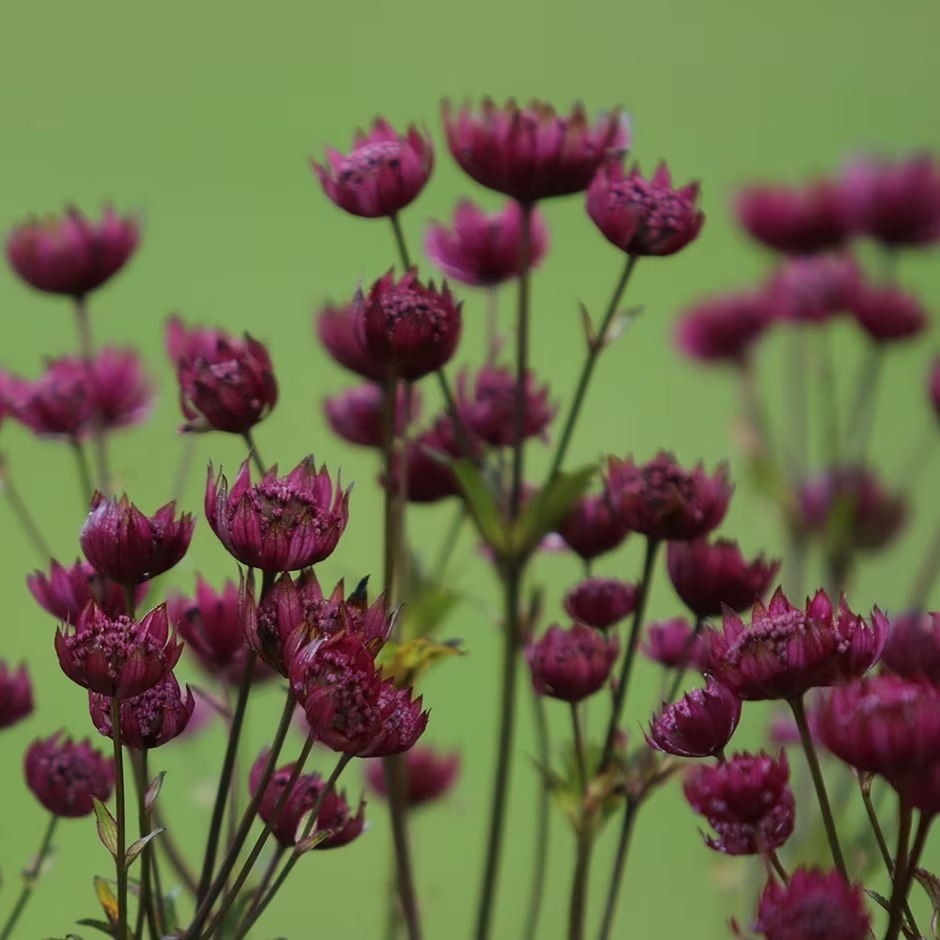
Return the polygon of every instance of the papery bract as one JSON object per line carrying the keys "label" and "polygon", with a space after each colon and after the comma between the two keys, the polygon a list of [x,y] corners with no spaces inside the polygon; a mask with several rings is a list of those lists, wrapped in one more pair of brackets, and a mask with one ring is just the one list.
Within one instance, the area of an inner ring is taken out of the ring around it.
{"label": "papery bract", "polygon": [[60,731],[47,738],[36,740],[27,750],[24,761],[25,776],[28,787],[45,809],[59,817],[74,818],[86,816],[94,811],[93,799],[108,801],[114,786],[115,778],[114,761],[93,749],[88,740],[77,743]]}

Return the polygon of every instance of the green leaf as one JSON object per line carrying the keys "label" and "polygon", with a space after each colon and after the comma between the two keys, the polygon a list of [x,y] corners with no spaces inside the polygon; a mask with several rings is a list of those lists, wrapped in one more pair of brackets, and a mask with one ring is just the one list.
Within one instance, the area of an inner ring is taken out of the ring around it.
{"label": "green leaf", "polygon": [[162,770],[149,784],[145,793],[145,810],[148,816],[152,813],[163,784],[166,772]]}
{"label": "green leaf", "polygon": [[418,557],[412,552],[407,568],[409,579],[406,604],[401,608],[401,638],[406,641],[420,637],[431,636],[440,629],[449,615],[462,599],[462,594],[454,588],[435,580],[424,571]]}
{"label": "green leaf", "polygon": [[553,480],[526,503],[511,532],[510,547],[512,555],[517,558],[525,558],[535,550],[543,537],[555,528],[576,502],[587,490],[596,471],[593,465],[568,473],[559,473]]}
{"label": "green leaf", "polygon": [[507,529],[496,500],[479,469],[468,459],[453,460],[450,465],[463,491],[465,502],[484,541],[501,557],[505,557],[509,544]]}
{"label": "green leaf", "polygon": [[125,867],[128,869],[141,853],[150,841],[164,831],[164,827],[158,827],[132,843],[128,848],[125,854]]}
{"label": "green leaf", "polygon": [[117,854],[117,826],[116,821],[103,802],[93,796],[94,807],[97,823],[97,828],[100,840],[114,859]]}

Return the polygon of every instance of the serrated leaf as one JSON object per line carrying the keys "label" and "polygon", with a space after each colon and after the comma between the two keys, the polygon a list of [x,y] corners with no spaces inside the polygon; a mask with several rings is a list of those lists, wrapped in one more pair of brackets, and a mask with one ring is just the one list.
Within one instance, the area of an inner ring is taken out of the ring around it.
{"label": "serrated leaf", "polygon": [[156,777],[150,782],[145,793],[145,811],[149,817],[152,812],[162,787],[166,772],[161,770]]}
{"label": "serrated leaf", "polygon": [[865,889],[865,894],[867,895],[886,911],[890,911],[890,902],[882,895],[871,889]]}
{"label": "serrated leaf", "polygon": [[138,839],[129,846],[125,854],[125,867],[129,868],[141,853],[151,840],[166,830],[162,827],[158,827],[145,835]]}
{"label": "serrated leaf", "polygon": [[504,557],[509,545],[507,529],[495,497],[480,471],[469,459],[451,461],[450,465],[460,485],[467,506],[482,538],[500,557]]}
{"label": "serrated leaf", "polygon": [[98,900],[102,907],[108,920],[112,924],[117,923],[119,910],[117,898],[112,890],[110,881],[99,876],[95,876],[94,881],[95,890]]}
{"label": "serrated leaf", "polygon": [[576,502],[587,490],[596,471],[594,465],[566,473],[560,473],[527,502],[511,531],[510,546],[512,556],[523,559],[533,552],[545,535],[554,529]]}
{"label": "serrated leaf", "polygon": [[441,643],[426,637],[420,637],[403,643],[387,642],[378,657],[384,676],[392,680],[397,688],[413,687],[419,678],[433,665],[443,659],[466,654],[460,647],[460,640],[454,640]]}
{"label": "serrated leaf", "polygon": [[93,796],[94,808],[97,824],[97,829],[100,840],[114,859],[117,855],[117,826],[116,821],[102,801]]}
{"label": "serrated leaf", "polygon": [[935,940],[940,940],[940,931],[938,927],[940,923],[940,878],[936,875],[923,868],[916,868],[913,874],[914,878],[926,892],[932,908],[932,913],[930,924]]}

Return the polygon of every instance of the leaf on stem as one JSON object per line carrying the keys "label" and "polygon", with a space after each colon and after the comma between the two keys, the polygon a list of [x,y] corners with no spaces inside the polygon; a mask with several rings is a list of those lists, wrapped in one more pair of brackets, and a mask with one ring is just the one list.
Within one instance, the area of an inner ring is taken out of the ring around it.
{"label": "leaf on stem", "polygon": [[461,600],[463,595],[455,589],[434,579],[424,572],[418,558],[412,553],[408,566],[409,582],[407,594],[407,602],[401,610],[401,637],[406,640],[429,636],[438,630]]}
{"label": "leaf on stem", "polygon": [[97,822],[97,829],[100,840],[114,859],[117,854],[117,822],[103,802],[93,797],[95,814]]}
{"label": "leaf on stem", "polygon": [[593,350],[596,343],[596,335],[591,317],[587,308],[583,303],[579,303],[579,309],[581,317],[581,321],[588,348]]}
{"label": "leaf on stem", "polygon": [[442,659],[466,654],[461,648],[459,639],[441,643],[426,637],[420,637],[403,643],[387,642],[378,657],[385,678],[391,679],[397,688],[413,687],[421,676],[434,664]]}
{"label": "leaf on stem", "polygon": [[463,492],[465,502],[483,539],[499,557],[505,557],[509,546],[508,531],[501,514],[495,497],[480,471],[470,460],[461,459],[449,462]]}
{"label": "leaf on stem", "polygon": [[141,853],[150,841],[165,830],[163,827],[157,827],[150,832],[138,839],[129,846],[125,854],[125,867],[129,868]]}
{"label": "leaf on stem", "polygon": [[162,770],[149,784],[146,790],[144,799],[145,811],[148,816],[152,813],[163,784],[166,772]]}
{"label": "leaf on stem", "polygon": [[[99,902],[110,924],[113,925],[117,923],[119,910],[117,898],[112,889],[110,880],[95,875],[94,882],[96,894]],[[84,924],[85,922],[80,921],[78,922]],[[92,922],[92,925],[97,922]]]}
{"label": "leaf on stem", "polygon": [[557,474],[554,479],[528,500],[511,531],[510,546],[512,556],[523,560],[535,550],[543,537],[555,528],[576,502],[587,490],[596,471],[593,465],[570,472]]}

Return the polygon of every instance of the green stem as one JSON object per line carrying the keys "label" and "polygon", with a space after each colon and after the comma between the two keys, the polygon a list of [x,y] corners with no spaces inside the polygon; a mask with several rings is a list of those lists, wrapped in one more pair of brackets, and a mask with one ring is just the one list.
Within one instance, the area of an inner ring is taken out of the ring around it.
{"label": "green stem", "polygon": [[[158,916],[154,902],[153,867],[154,839],[144,847],[141,857],[140,895],[134,937],[142,937],[145,917],[151,940],[159,940],[164,935],[161,926],[164,918]],[[151,819],[146,807],[145,797],[148,784],[147,775],[147,749],[139,752],[130,752],[131,761],[137,796],[139,832],[141,839],[151,831]],[[157,901],[162,901],[158,892]]]}
{"label": "green stem", "polygon": [[651,587],[655,559],[660,541],[651,537],[647,537],[644,563],[637,604],[635,609],[630,633],[614,695],[614,701],[600,767],[606,769],[612,757],[619,725],[626,699],[628,683],[637,651],[640,632]]}
{"label": "green stem", "polygon": [[196,453],[197,434],[185,434],[182,439],[182,450],[176,472],[173,477],[173,484],[171,490],[174,500],[178,501],[182,499],[186,485],[192,469]]}
{"label": "green stem", "polygon": [[70,443],[76,458],[76,464],[83,503],[83,511],[86,513],[94,492],[94,487],[92,481],[86,453],[83,444],[76,438],[71,438]]}
{"label": "green stem", "polygon": [[590,864],[592,851],[592,840],[589,834],[579,832],[577,836],[577,845],[575,869],[572,884],[569,909],[569,927],[568,936],[569,940],[583,940],[585,932]]}
{"label": "green stem", "polygon": [[242,435],[249,451],[249,456],[255,466],[257,472],[263,476],[266,472],[266,467],[260,455],[253,437],[251,430],[247,430]]}
{"label": "green stem", "polygon": [[31,896],[42,869],[43,864],[50,852],[53,837],[59,817],[51,813],[37,854],[32,862],[23,873],[23,883],[16,901],[0,933],[0,940],[9,940],[12,936],[13,931]]}
{"label": "green stem", "polygon": [[681,686],[689,664],[693,649],[705,625],[705,619],[699,615],[696,620],[693,631],[685,643],[672,683],[663,701],[669,703],[673,702]]}
{"label": "green stem", "polygon": [[[106,437],[106,431],[96,406],[92,414],[92,444],[97,466],[97,488],[105,495],[110,495],[110,476]],[[79,342],[80,354],[89,373],[89,379],[94,371],[94,356],[90,320],[86,298],[82,296],[75,299],[75,311]]]}
{"label": "green stem", "polygon": [[826,833],[834,863],[845,880],[849,880],[843,853],[840,844],[825,783],[809,728],[802,698],[797,698],[789,701],[799,732],[816,793]]}
{"label": "green stem", "polygon": [[263,896],[268,889],[276,871],[283,859],[286,849],[283,845],[278,844],[255,890],[252,902],[237,929],[234,940],[242,940],[245,936],[250,924],[256,916]]}
{"label": "green stem", "polygon": [[403,755],[393,755],[383,760],[392,829],[395,864],[401,908],[409,940],[420,940],[422,934],[408,834],[407,781]]}
{"label": "green stem", "polygon": [[899,824],[895,865],[891,896],[889,904],[889,924],[884,940],[896,940],[901,926],[903,902],[907,898],[910,837],[912,826],[913,810],[904,800],[899,798]]}
{"label": "green stem", "polygon": [[600,353],[604,347],[607,333],[638,260],[638,256],[629,255],[611,298],[599,329],[589,343],[587,356],[582,368],[574,396],[552,462],[548,480],[553,480],[560,470],[567,452],[592,375]]}
{"label": "green stem", "polygon": [[599,940],[608,940],[613,925],[617,903],[621,888],[627,856],[639,809],[640,803],[628,797],[625,806],[615,859],[606,899],[601,928],[599,934]]}
{"label": "green stem", "polygon": [[532,203],[520,203],[520,266],[516,339],[516,365],[515,438],[513,450],[512,478],[510,501],[510,516],[514,520],[518,517],[521,507],[524,477],[524,438],[526,407],[526,380],[528,369],[529,347],[529,306],[530,284],[531,228],[533,208]]}
{"label": "green stem", "polygon": [[121,737],[121,720],[120,699],[114,696],[111,700],[111,713],[112,735],[115,767],[116,835],[116,854],[115,859],[117,887],[118,915],[117,936],[118,940],[126,940],[128,920],[128,889],[127,870],[125,862],[126,848],[126,815],[123,761],[123,749]]}
{"label": "green stem", "polygon": [[53,557],[52,553],[33,517],[15,485],[5,456],[0,453],[0,486],[14,514],[24,533],[44,565]]}
{"label": "green stem", "polygon": [[769,851],[766,856],[773,870],[785,886],[789,881],[789,876],[775,851]]}
{"label": "green stem", "polygon": [[808,405],[806,391],[806,373],[807,357],[806,338],[804,329],[795,326],[791,331],[788,354],[788,400],[790,404],[793,425],[790,462],[795,479],[800,480],[808,468],[808,450],[807,443],[808,421]]}
{"label": "green stem", "polygon": [[882,345],[870,343],[858,372],[846,432],[846,458],[848,462],[863,462],[864,460],[871,434],[877,397],[876,393],[883,370],[884,357]]}
{"label": "green stem", "polygon": [[572,702],[570,706],[573,734],[573,743],[580,788],[583,796],[586,792],[588,780],[585,745],[581,721],[578,709],[578,703]]}
{"label": "green stem", "polygon": [[829,329],[825,325],[819,332],[819,339],[821,347],[819,351],[821,392],[823,401],[823,451],[831,467],[838,467],[840,458],[839,420],[834,355]]}
{"label": "green stem", "polygon": [[889,918],[889,925],[885,940],[896,940],[901,930],[909,892],[913,878],[925,846],[933,815],[921,812],[914,838],[903,869],[899,858],[896,868]]}
{"label": "green stem", "polygon": [[[537,818],[533,856],[533,868],[525,930],[523,940],[536,940],[546,876],[550,825],[550,797],[548,788],[543,784],[538,789]],[[544,698],[536,693],[530,688],[530,695],[533,705],[537,757],[540,768],[547,768],[550,760],[550,749],[548,729]]]}
{"label": "green stem", "polygon": [[396,212],[390,218],[397,250],[402,266],[405,271],[409,270],[412,266],[399,216]]}
{"label": "green stem", "polygon": [[457,546],[462,528],[467,515],[466,508],[462,500],[458,505],[450,525],[446,531],[442,544],[437,554],[432,577],[433,583],[438,584],[442,583],[449,563]]}

